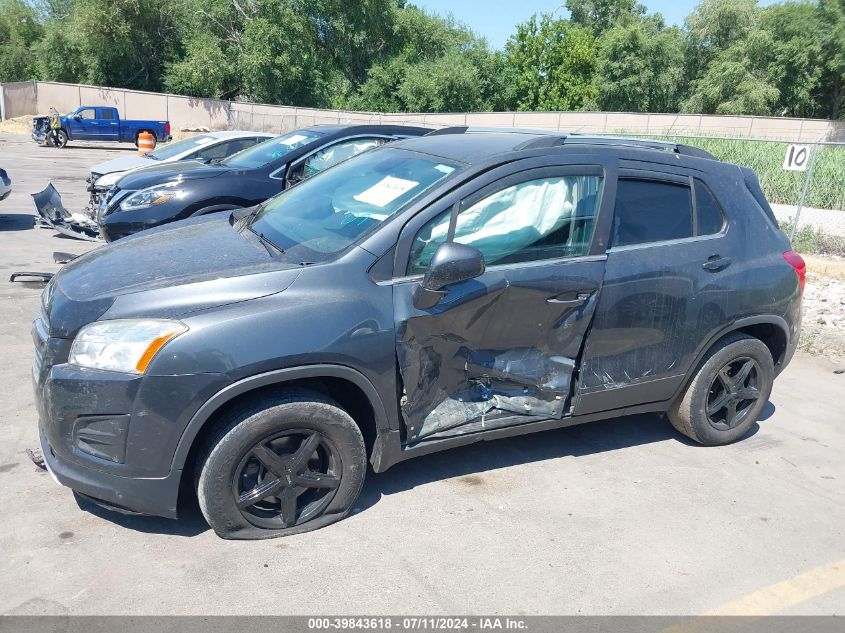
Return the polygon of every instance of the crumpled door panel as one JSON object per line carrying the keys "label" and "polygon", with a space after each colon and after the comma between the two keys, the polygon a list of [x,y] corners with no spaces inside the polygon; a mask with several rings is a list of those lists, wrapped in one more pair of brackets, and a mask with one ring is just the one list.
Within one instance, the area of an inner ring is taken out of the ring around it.
{"label": "crumpled door panel", "polygon": [[[515,268],[505,271],[488,271],[482,278],[454,285],[435,308],[417,311],[411,300],[414,282],[395,287],[398,364],[404,388],[401,406],[407,429],[408,444],[448,432],[484,430],[498,418],[559,418],[564,415],[571,392],[571,384],[585,333],[593,313],[605,262],[580,262],[572,266],[544,266]],[[571,299],[586,292],[587,298],[579,305],[548,302],[551,298]]]}

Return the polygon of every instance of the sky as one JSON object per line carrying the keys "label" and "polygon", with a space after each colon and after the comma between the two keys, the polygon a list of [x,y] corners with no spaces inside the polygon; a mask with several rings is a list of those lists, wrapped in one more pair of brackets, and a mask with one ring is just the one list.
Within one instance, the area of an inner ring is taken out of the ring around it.
{"label": "sky", "polygon": [[[494,48],[502,48],[510,35],[514,33],[516,25],[527,20],[536,13],[557,11],[563,18],[569,14],[563,7],[563,0],[411,0],[411,3],[443,16],[450,13],[459,21],[465,24],[478,34],[486,38]],[[697,0],[640,0],[647,8],[649,13],[660,12],[668,24],[683,25],[684,18],[689,14],[697,3]],[[764,5],[771,4],[776,0],[759,0],[759,4]]]}

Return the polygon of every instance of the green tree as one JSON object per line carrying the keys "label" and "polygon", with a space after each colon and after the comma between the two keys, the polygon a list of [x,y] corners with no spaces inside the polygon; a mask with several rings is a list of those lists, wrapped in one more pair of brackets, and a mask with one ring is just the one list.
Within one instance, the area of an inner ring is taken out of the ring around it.
{"label": "green tree", "polygon": [[0,82],[20,81],[32,78],[33,69],[31,49],[34,44],[42,37],[43,27],[39,22],[36,11],[29,5],[19,0],[0,0]]}
{"label": "green tree", "polygon": [[845,0],[821,0],[821,17],[826,27],[821,33],[821,41],[823,48],[823,67],[824,97],[827,107],[829,117],[834,119],[842,118],[845,113],[843,106],[845,99]]}
{"label": "green tree", "polygon": [[665,28],[661,19],[652,19],[647,21],[633,22],[618,25],[607,31],[601,39],[598,60],[599,105],[602,109],[612,111],[631,111],[672,112],[678,110],[684,78],[684,40],[680,30],[674,27]]}
{"label": "green tree", "polygon": [[768,33],[760,29],[754,29],[743,39],[738,39],[727,49],[718,53],[715,59],[711,61],[702,77],[694,82],[692,92],[682,105],[683,111],[710,114],[737,114],[772,115],[780,98],[780,92],[776,86],[771,83],[767,69],[760,61],[772,44],[772,38]]}
{"label": "green tree", "polygon": [[775,108],[775,114],[804,117],[826,117],[828,108],[822,97],[822,78],[824,71],[824,45],[818,34],[826,32],[822,14],[817,4],[791,2],[761,8],[758,27],[769,36],[764,46],[758,46],[759,59],[748,61],[764,68],[767,82],[779,90],[779,98]]}
{"label": "green tree", "polygon": [[550,14],[543,14],[538,21],[535,15],[525,23],[518,25],[517,32],[506,44],[506,62],[512,68],[516,105],[521,110],[573,110],[586,109],[594,106],[598,92],[595,80],[595,73],[597,62],[597,42],[591,30],[562,19],[556,19]]}
{"label": "green tree", "polygon": [[646,8],[635,0],[566,0],[565,5],[570,14],[570,19],[573,23],[590,29],[598,36],[617,25],[640,20],[645,16]]}
{"label": "green tree", "polygon": [[353,93],[336,104],[357,109],[377,111],[451,111],[484,110],[504,105],[503,96],[506,92],[502,84],[507,74],[502,58],[491,52],[485,41],[450,18],[439,18],[413,6],[395,9],[391,36],[382,59],[369,68],[366,81]]}

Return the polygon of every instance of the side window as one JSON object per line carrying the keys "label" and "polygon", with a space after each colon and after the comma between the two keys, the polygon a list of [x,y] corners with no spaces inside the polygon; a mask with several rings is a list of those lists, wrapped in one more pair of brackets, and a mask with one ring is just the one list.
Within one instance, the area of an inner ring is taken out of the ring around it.
{"label": "side window", "polygon": [[81,119],[88,120],[94,120],[96,117],[96,111],[92,108],[88,108],[80,111],[78,115]]}
{"label": "side window", "polygon": [[693,237],[692,208],[690,190],[689,186],[667,182],[632,179],[619,179],[617,186],[617,196],[615,208],[611,246],[623,246]]}
{"label": "side window", "polygon": [[288,178],[290,182],[298,182],[306,179],[346,159],[373,148],[386,143],[388,139],[382,138],[357,138],[340,142],[322,149],[309,156],[304,162],[294,167]]}
{"label": "side window", "polygon": [[725,221],[724,211],[712,192],[703,181],[697,178],[694,179],[695,202],[697,226],[697,235],[708,235],[720,233],[724,227]]}
{"label": "side window", "polygon": [[236,139],[229,141],[223,142],[203,148],[196,153],[196,158],[203,160],[207,160],[222,159],[234,154],[252,145],[247,139]]}
{"label": "side window", "polygon": [[114,111],[110,109],[104,109],[100,111],[100,119],[103,120],[114,120]]}
{"label": "side window", "polygon": [[[484,255],[485,263],[489,266],[586,255],[589,251],[603,178],[596,176],[563,176],[537,179],[516,184],[491,194],[460,211],[456,219],[453,241],[478,248]],[[407,274],[417,274],[424,272],[438,246],[449,238],[450,211],[446,211],[430,221],[419,230],[412,245]]]}

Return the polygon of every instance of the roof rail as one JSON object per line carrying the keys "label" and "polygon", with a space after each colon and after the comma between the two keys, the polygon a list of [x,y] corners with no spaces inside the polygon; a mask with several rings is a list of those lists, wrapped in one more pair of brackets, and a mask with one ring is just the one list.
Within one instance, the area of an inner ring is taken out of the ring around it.
{"label": "roof rail", "polygon": [[715,156],[704,150],[693,146],[666,141],[631,137],[595,135],[549,130],[518,128],[508,128],[456,126],[449,126],[432,131],[425,136],[477,133],[508,133],[523,134],[534,137],[518,147],[518,149],[533,149],[566,145],[601,145],[667,151],[687,156],[711,159],[715,160]]}
{"label": "roof rail", "polygon": [[522,134],[536,136],[544,136],[557,137],[566,136],[567,133],[553,130],[510,127],[483,127],[461,126],[448,126],[450,127],[441,128],[427,134],[427,136],[454,134],[483,133],[497,133]]}

